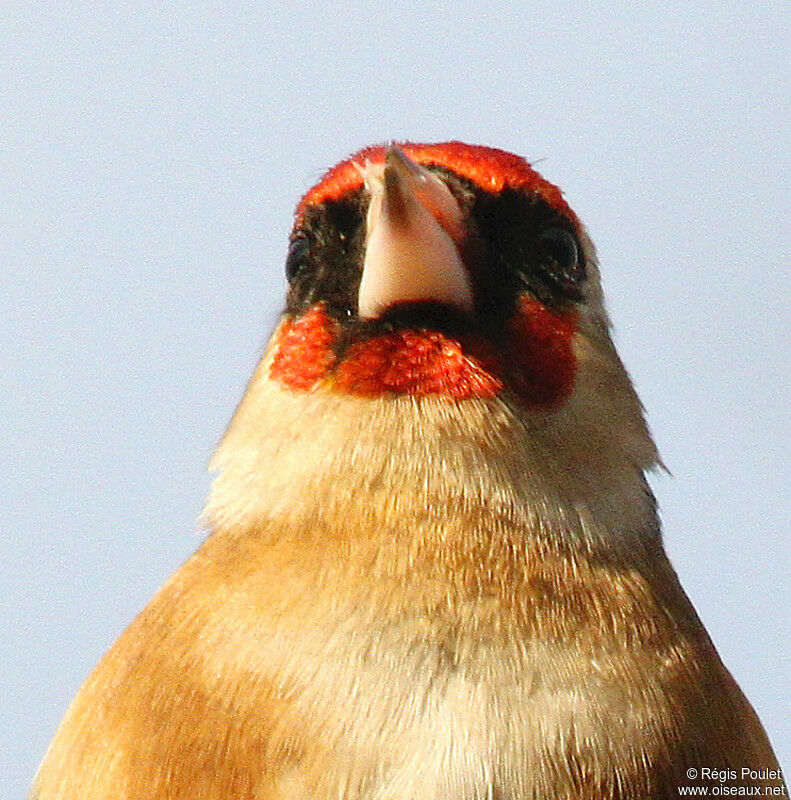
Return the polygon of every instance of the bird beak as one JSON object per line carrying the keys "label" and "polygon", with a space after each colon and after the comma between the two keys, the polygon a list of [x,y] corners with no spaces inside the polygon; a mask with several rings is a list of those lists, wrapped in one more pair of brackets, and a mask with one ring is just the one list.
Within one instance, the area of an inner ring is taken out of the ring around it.
{"label": "bird beak", "polygon": [[459,203],[442,180],[411,160],[397,147],[389,147],[383,164],[367,164],[361,168],[370,199],[366,223],[366,240],[363,270],[358,299],[358,316],[363,319],[375,319],[394,305],[420,301],[447,304],[469,313],[473,311],[473,294],[469,275],[460,255],[459,246],[464,238],[463,216]]}

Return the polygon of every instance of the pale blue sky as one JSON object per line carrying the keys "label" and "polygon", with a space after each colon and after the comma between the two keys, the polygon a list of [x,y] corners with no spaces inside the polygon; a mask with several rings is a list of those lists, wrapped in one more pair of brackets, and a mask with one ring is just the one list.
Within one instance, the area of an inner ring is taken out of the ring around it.
{"label": "pale blue sky", "polygon": [[671,477],[652,480],[662,509],[668,550],[718,649],[760,714],[786,767],[791,770],[789,567],[789,449],[791,282],[789,274],[789,27],[785,3],[370,3],[26,3],[10,0],[0,22],[0,180],[3,346],[0,350],[0,453],[3,553],[0,570],[3,645],[0,651],[0,796],[22,797],[67,704],[93,665],[161,583],[199,544],[196,522],[208,485],[205,467],[273,325],[283,291],[282,265],[293,204],[323,169],[364,144],[390,139],[461,139],[523,153],[562,188],[597,243],[619,350],[633,375]]}

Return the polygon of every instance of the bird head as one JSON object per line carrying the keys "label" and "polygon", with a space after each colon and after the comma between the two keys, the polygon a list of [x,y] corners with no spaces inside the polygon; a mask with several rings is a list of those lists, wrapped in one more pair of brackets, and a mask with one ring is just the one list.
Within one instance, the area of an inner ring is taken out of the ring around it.
{"label": "bird head", "polygon": [[[391,467],[418,474],[421,487],[431,483],[440,462],[470,464],[480,475],[500,458],[511,484],[533,468],[553,472],[562,484],[573,475],[612,471],[640,475],[658,459],[635,392],[611,342],[594,247],[558,188],[542,177],[521,157],[492,148],[450,142],[439,144],[401,143],[364,149],[330,170],[298,203],[286,261],[288,288],[285,312],[214,463],[224,470],[244,462],[245,475],[288,462],[289,473],[361,471],[383,476]],[[530,464],[518,461],[525,450]]]}
{"label": "bird head", "polygon": [[578,366],[574,343],[588,306],[601,317],[598,280],[577,219],[556,188],[544,180],[521,159],[497,150],[450,143],[442,145],[404,145],[367,149],[334,168],[305,196],[298,208],[287,261],[289,285],[286,323],[277,334],[271,376],[293,390],[327,390],[374,398],[396,395],[431,396],[456,401],[509,394],[527,410],[557,410],[573,393]]}

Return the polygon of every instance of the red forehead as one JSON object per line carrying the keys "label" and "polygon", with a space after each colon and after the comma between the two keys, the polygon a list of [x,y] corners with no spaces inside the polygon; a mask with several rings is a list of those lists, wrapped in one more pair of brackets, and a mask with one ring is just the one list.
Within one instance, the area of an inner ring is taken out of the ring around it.
{"label": "red forehead", "polygon": [[[496,194],[506,188],[536,193],[550,206],[568,217],[577,225],[576,217],[563,198],[559,188],[545,179],[521,157],[499,149],[453,141],[444,143],[424,144],[405,142],[394,143],[411,158],[419,163],[444,167],[469,180],[482,189]],[[301,216],[309,206],[341,198],[363,186],[363,179],[356,165],[362,166],[365,162],[380,163],[385,159],[386,145],[377,145],[362,150],[329,170],[316,185],[305,194],[297,209],[297,217]]]}

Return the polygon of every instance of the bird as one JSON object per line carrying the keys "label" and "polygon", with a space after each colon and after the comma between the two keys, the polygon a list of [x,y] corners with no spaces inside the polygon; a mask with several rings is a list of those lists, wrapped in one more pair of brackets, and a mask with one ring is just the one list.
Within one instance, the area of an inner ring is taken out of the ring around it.
{"label": "bird", "polygon": [[523,800],[676,798],[690,786],[734,784],[752,791],[783,791],[781,771],[758,717],[719,657],[665,553],[656,503],[645,475],[662,465],[638,397],[612,342],[594,245],[560,190],[517,154],[451,140],[441,143],[393,142],[364,148],[327,171],[298,203],[285,261],[286,307],[211,462],[215,475],[203,516],[208,535],[194,555],[169,579],[91,673],[67,711],[34,779],[30,800]]}

